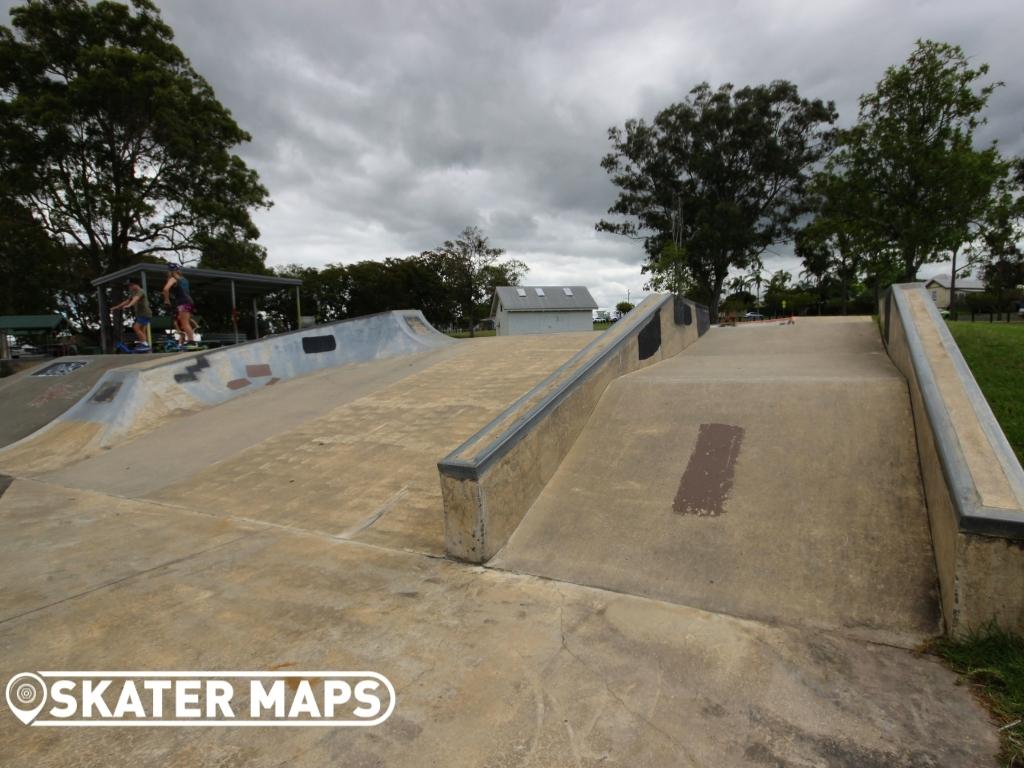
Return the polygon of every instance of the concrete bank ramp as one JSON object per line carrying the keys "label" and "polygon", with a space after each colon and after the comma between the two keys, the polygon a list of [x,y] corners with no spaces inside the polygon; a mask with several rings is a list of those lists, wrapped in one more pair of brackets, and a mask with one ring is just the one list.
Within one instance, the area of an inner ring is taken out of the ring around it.
{"label": "concrete bank ramp", "polygon": [[159,356],[106,372],[78,402],[40,430],[0,451],[0,468],[12,474],[34,474],[55,469],[148,432],[172,415],[199,411],[263,387],[325,369],[430,351],[455,343],[452,339],[434,330],[418,310],[400,310],[342,321],[211,351],[167,357]]}
{"label": "concrete bank ramp", "polygon": [[906,382],[890,362],[871,319],[800,319],[797,324],[712,329],[701,341],[672,358],[612,382],[573,448],[491,566],[673,602],[737,616],[841,630],[857,636],[908,646],[940,630],[936,581]]}
{"label": "concrete bank ramp", "polygon": [[0,448],[18,441],[37,431],[66,411],[88,393],[104,373],[111,369],[138,362],[139,357],[128,355],[86,355],[48,359],[6,378],[0,379]]}

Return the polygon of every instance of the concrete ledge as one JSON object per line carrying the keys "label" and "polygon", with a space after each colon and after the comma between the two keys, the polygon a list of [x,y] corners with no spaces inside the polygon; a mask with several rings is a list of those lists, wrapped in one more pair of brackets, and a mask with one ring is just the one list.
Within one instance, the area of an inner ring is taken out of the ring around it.
{"label": "concrete ledge", "polygon": [[444,506],[446,552],[453,558],[477,563],[489,560],[506,542],[572,446],[608,384],[617,377],[679,353],[709,329],[707,308],[668,293],[651,296],[450,454],[438,464]]}
{"label": "concrete ledge", "polygon": [[920,284],[893,285],[880,308],[888,354],[908,380],[945,620],[947,631],[956,635],[990,620],[1018,629],[1024,628],[1024,472],[931,298]]}

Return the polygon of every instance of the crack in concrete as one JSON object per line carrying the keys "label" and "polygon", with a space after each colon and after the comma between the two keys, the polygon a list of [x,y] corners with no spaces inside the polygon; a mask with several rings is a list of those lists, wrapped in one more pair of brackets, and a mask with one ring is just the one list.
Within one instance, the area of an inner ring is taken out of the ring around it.
{"label": "crack in concrete", "polygon": [[678,750],[691,766],[699,766],[699,764],[688,751],[686,747],[671,734],[656,724],[648,717],[643,714],[632,709],[622,697],[613,690],[606,677],[588,664],[577,654],[569,648],[564,628],[564,595],[561,595],[563,604],[559,609],[559,620],[561,639],[561,647],[578,663],[592,675],[600,681],[606,691],[625,711],[663,737]]}
{"label": "crack in concrete", "polygon": [[172,560],[166,561],[145,569],[103,583],[83,591],[15,615],[0,619],[0,625],[5,624],[91,594],[96,592],[154,572],[201,556],[208,553],[236,543],[242,540],[264,533],[263,531],[251,531],[228,541]]}

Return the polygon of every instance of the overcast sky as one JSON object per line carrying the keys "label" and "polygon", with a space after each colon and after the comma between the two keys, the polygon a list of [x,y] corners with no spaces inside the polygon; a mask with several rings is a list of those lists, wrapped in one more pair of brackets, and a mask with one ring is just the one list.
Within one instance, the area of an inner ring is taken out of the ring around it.
{"label": "overcast sky", "polygon": [[[603,307],[643,292],[641,244],[593,230],[617,194],[598,162],[608,150],[607,129],[632,117],[650,118],[702,81],[748,85],[784,78],[797,83],[803,96],[835,100],[843,125],[854,121],[858,95],[873,89],[887,66],[904,62],[919,37],[960,44],[976,62],[989,62],[992,78],[1007,82],[991,99],[983,139],[998,139],[1005,154],[1024,154],[1024,3],[956,0],[947,2],[901,1],[613,2],[518,0],[514,2],[246,0],[156,0],[179,45],[254,141],[238,151],[268,187],[275,206],[255,216],[272,264],[298,263],[311,265],[406,256],[438,245],[470,225],[480,225],[494,244],[530,265],[526,284],[585,284]],[[766,259],[768,269],[800,270],[782,247]],[[14,3],[0,0],[4,15]]]}

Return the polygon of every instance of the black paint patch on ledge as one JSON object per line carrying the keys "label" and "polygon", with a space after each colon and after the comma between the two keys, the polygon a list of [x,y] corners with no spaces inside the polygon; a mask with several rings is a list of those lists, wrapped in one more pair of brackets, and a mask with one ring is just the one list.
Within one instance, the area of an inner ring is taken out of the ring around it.
{"label": "black paint patch on ledge", "polygon": [[2,497],[5,492],[13,482],[13,478],[9,476],[0,474],[0,497]]}
{"label": "black paint patch on ledge", "polygon": [[676,325],[681,325],[688,326],[692,324],[693,320],[693,314],[689,304],[679,297],[675,297],[674,302],[674,321]]}
{"label": "black paint patch on ledge", "polygon": [[121,382],[116,382],[118,383],[107,384],[94,395],[91,399],[92,402],[99,403],[108,403],[113,401],[121,387]]}
{"label": "black paint patch on ledge", "polygon": [[332,335],[322,335],[320,336],[308,336],[302,338],[302,343],[303,351],[308,354],[320,353],[334,351],[337,347],[336,337]]}
{"label": "black paint patch on ledge", "polygon": [[661,341],[661,311],[659,308],[654,314],[646,326],[642,329],[638,335],[639,359],[642,361],[651,357],[660,349]]}
{"label": "black paint patch on ledge", "polygon": [[210,364],[204,355],[200,355],[189,365],[185,369],[184,373],[174,374],[175,383],[184,383],[198,381],[198,374],[200,371],[210,367]]}
{"label": "black paint patch on ledge", "polygon": [[703,336],[710,328],[710,316],[708,308],[702,305],[697,305],[697,313],[698,335]]}

